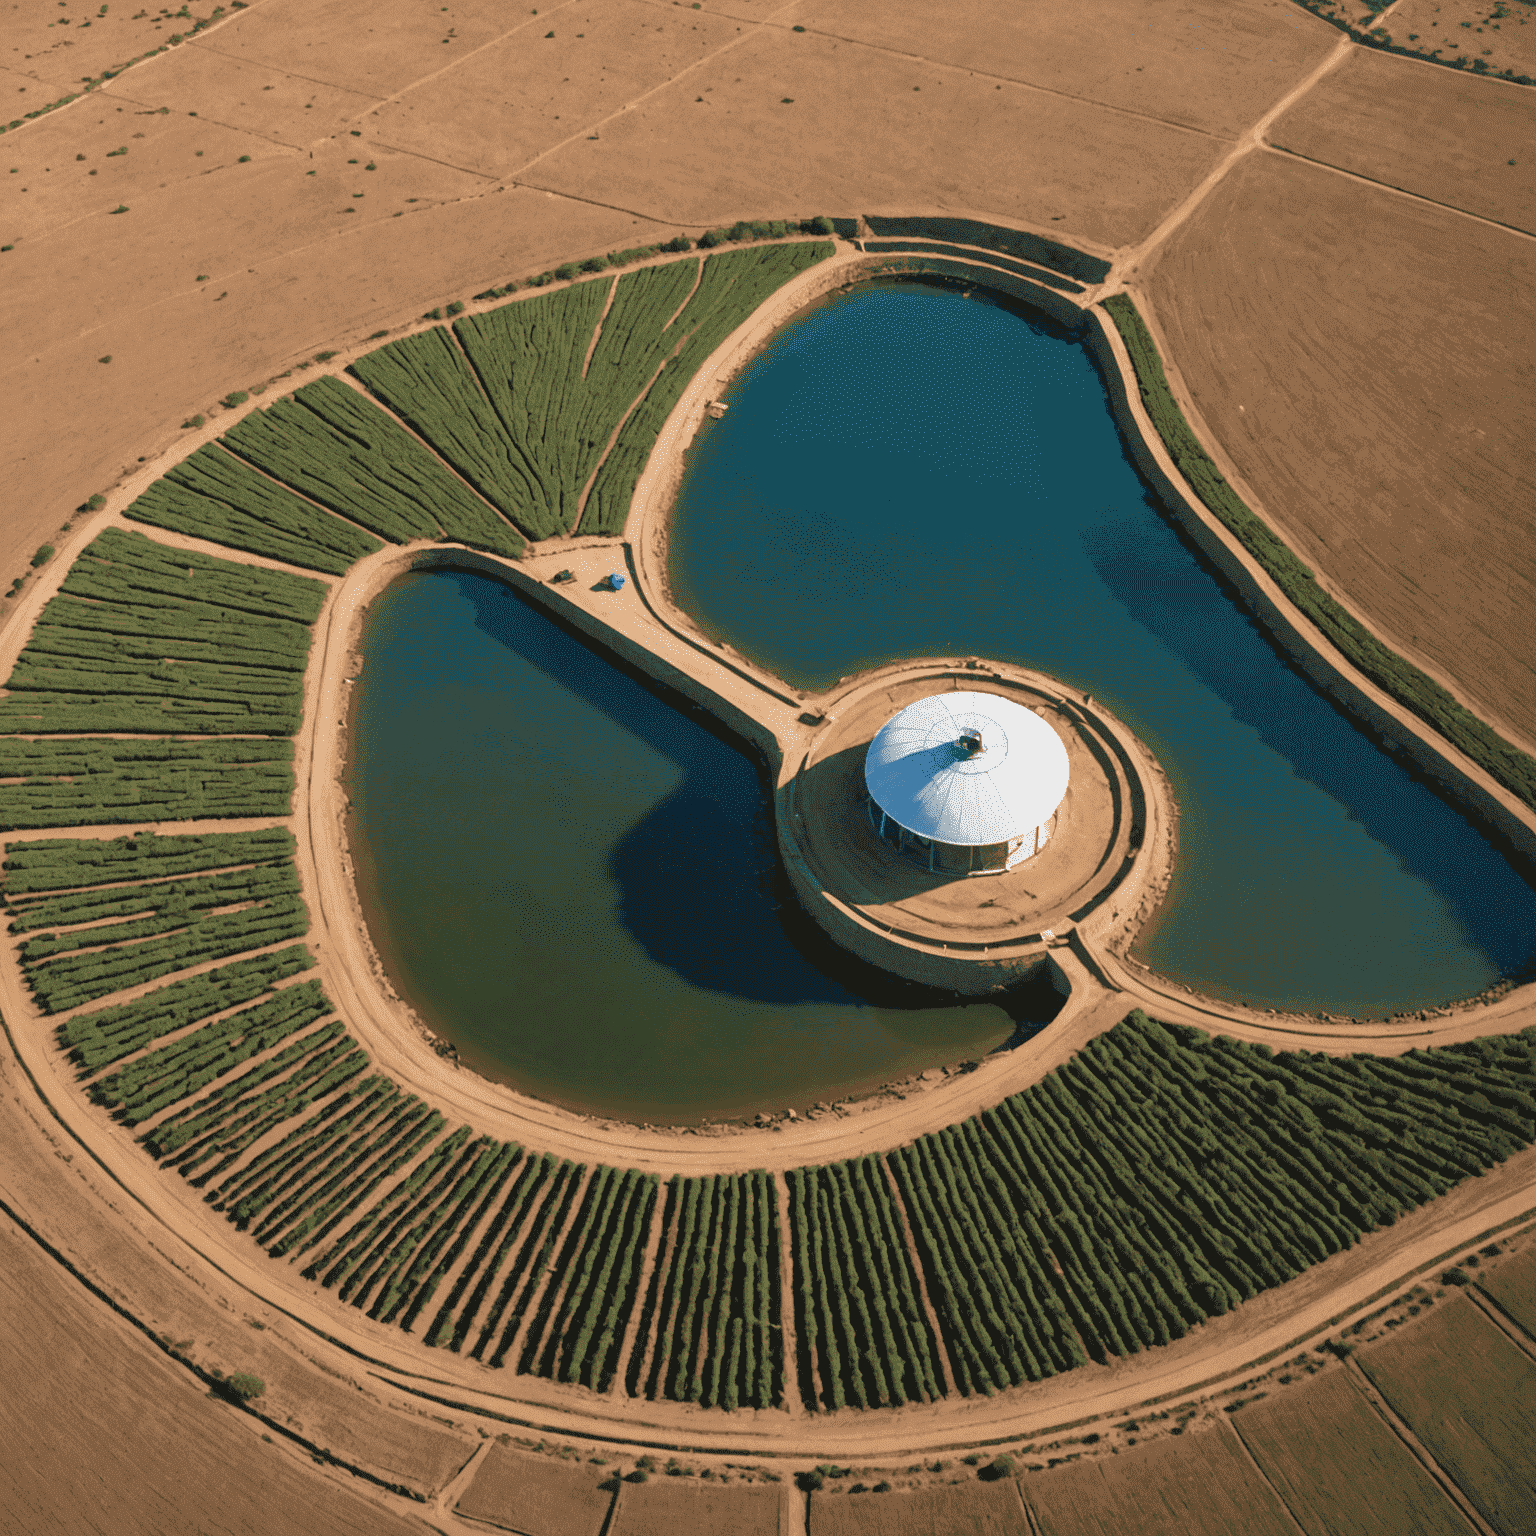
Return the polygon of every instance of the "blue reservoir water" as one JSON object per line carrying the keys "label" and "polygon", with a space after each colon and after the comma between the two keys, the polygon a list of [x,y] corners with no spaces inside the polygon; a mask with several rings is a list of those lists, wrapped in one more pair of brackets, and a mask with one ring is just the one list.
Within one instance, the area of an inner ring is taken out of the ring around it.
{"label": "blue reservoir water", "polygon": [[1007,1003],[956,1006],[951,999],[893,983],[839,951],[807,922],[782,884],[759,770],[740,751],[609,663],[497,582],[475,574],[412,574],[383,593],[369,614],[354,712],[350,779],[359,885],[372,933],[398,989],[473,1068],[554,1102],[655,1123],[683,1123],[827,1101],[994,1049],[1020,1024],[1047,1020],[1059,1005],[1046,984],[1026,989]]}
{"label": "blue reservoir water", "polygon": [[669,577],[675,598],[704,628],[799,687],[816,688],[898,656],[969,653],[1021,662],[1101,698],[1149,744],[1172,779],[1182,815],[1175,890],[1137,952],[1158,971],[1212,994],[1279,1008],[1379,1017],[1471,996],[1527,963],[1536,949],[1536,894],[1464,819],[1375,746],[1278,656],[1264,635],[1158,513],[1123,451],[1098,372],[1084,350],[1044,322],[954,290],[892,280],[821,301],[785,328],[728,391],[729,413],[695,440],[671,533]]}

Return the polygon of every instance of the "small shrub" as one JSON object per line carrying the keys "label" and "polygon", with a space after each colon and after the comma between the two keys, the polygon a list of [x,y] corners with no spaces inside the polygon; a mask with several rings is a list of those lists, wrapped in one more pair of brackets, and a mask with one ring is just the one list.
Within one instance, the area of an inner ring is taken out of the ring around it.
{"label": "small shrub", "polygon": [[809,1493],[819,1491],[823,1488],[825,1479],[823,1473],[819,1470],[799,1472],[796,1476],[796,1486],[800,1491]]}
{"label": "small shrub", "polygon": [[446,306],[446,314],[450,316],[455,316],[462,313],[465,308],[464,302],[455,300]]}
{"label": "small shrub", "polygon": [[249,398],[249,392],[241,390],[231,392],[220,400],[220,405],[227,409],[232,409],[246,402]]}
{"label": "small shrub", "polygon": [[422,318],[429,320],[440,320],[444,317],[441,307],[436,307],[423,314]]}
{"label": "small shrub", "polygon": [[561,281],[569,281],[578,275],[579,269],[576,263],[566,262],[554,269],[554,278]]}
{"label": "small shrub", "polygon": [[201,414],[197,414],[185,420],[182,424],[182,429],[194,429],[199,428],[204,425],[205,418]]}
{"label": "small shrub", "polygon": [[30,562],[32,567],[36,568],[46,563],[55,553],[54,547],[44,543],[35,553]]}
{"label": "small shrub", "polygon": [[585,260],[579,265],[582,272],[594,273],[605,270],[608,264],[606,257],[593,257]]}
{"label": "small shrub", "polygon": [[104,495],[97,493],[88,498],[78,510],[95,512],[106,505],[106,499]]}
{"label": "small shrub", "polygon": [[886,1493],[892,1491],[892,1486],[889,1481],[884,1480],[874,1485],[872,1491],[875,1493]]}
{"label": "small shrub", "polygon": [[253,1375],[244,1373],[236,1373],[229,1376],[222,1384],[225,1394],[239,1403],[247,1403],[263,1395],[265,1391],[265,1384],[261,1379]]}
{"label": "small shrub", "polygon": [[238,163],[249,163],[252,158],[249,154],[238,157]]}
{"label": "small shrub", "polygon": [[98,359],[98,362],[102,364],[110,364],[112,360],[112,355],[108,354]]}
{"label": "small shrub", "polygon": [[809,220],[802,221],[801,226],[802,232],[829,236],[834,234],[835,230],[830,218],[826,216],[819,216]]}
{"label": "small shrub", "polygon": [[1464,1269],[1458,1266],[1447,1270],[1440,1276],[1442,1285],[1451,1285],[1465,1287],[1471,1283],[1470,1278]]}
{"label": "small shrub", "polygon": [[688,237],[681,234],[657,247],[660,252],[671,253],[680,253],[690,251],[693,247],[693,241]]}
{"label": "small shrub", "polygon": [[323,363],[328,361],[338,355],[337,350],[327,350],[319,353],[314,356],[313,361],[317,363]]}
{"label": "small shrub", "polygon": [[1009,1455],[1000,1455],[979,1471],[978,1475],[981,1479],[989,1481],[1001,1480],[1014,1477],[1016,1473],[1015,1463]]}
{"label": "small shrub", "polygon": [[368,339],[372,340],[382,338],[388,335],[388,329],[381,329],[371,334]]}
{"label": "small shrub", "polygon": [[638,1467],[625,1476],[624,1481],[634,1484],[645,1483],[648,1479],[649,1473],[644,1469]]}
{"label": "small shrub", "polygon": [[724,243],[728,238],[728,232],[723,229],[708,230],[698,238],[698,246],[702,249],[711,249]]}
{"label": "small shrub", "polygon": [[129,211],[128,206],[120,204],[119,206],[108,212],[113,215],[121,214]]}

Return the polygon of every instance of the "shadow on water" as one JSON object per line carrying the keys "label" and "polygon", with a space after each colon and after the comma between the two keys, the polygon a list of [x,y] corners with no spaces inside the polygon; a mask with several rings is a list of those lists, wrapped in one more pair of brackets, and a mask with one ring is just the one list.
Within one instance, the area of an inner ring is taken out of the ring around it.
{"label": "shadow on water", "polygon": [[[1319,691],[1245,608],[1237,591],[1201,558],[1176,527],[1177,545],[1130,550],[1106,524],[1084,530],[1081,547],[1114,599],[1229,709],[1231,719],[1288,762],[1295,777],[1318,788],[1377,844],[1389,849],[1405,874],[1434,888],[1466,936],[1508,976],[1527,970],[1532,960],[1528,886],[1507,859],[1462,815],[1403,761],[1384,762],[1385,751],[1334,701]],[[1213,612],[1210,591],[1214,583],[1224,600],[1222,611]],[[1150,491],[1145,504],[1160,511]],[[1368,781],[1370,794],[1358,791]]]}
{"label": "shadow on water", "polygon": [[[584,634],[549,617],[514,590],[469,573],[449,573],[474,610],[475,627],[555,680],[582,704],[601,713],[682,771],[679,787],[644,814],[612,849],[607,871],[619,886],[622,924],[653,960],[695,988],[764,1004],[870,1004],[895,1011],[953,1007],[957,995],[896,978],[841,949],[800,909],[777,855],[765,764],[709,712],[597,648]],[[1032,1030],[1056,1015],[1062,1001],[1044,975],[991,998],[1021,1029]]]}

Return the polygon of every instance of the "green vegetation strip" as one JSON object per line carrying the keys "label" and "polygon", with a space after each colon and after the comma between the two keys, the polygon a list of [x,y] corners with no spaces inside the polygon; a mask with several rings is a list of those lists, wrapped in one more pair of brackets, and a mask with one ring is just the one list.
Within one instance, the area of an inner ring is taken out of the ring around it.
{"label": "green vegetation strip", "polygon": [[74,838],[21,841],[7,844],[2,877],[4,898],[14,911],[27,904],[27,898],[48,892],[175,875],[291,857],[297,847],[293,834],[285,827],[270,827],[247,832],[162,836],[149,830],[107,841]]}
{"label": "green vegetation strip", "polygon": [[[261,470],[382,539],[398,544],[418,539],[447,539],[515,558],[525,548],[523,539],[415,438],[365,396],[336,378],[324,377],[305,386],[292,397],[247,416],[221,439],[225,446]],[[381,547],[368,538],[369,549]]]}
{"label": "green vegetation strip", "polygon": [[299,726],[310,631],[328,589],[317,581],[168,548],[138,534],[108,528],[86,549],[46,608],[6,684],[11,696],[0,702],[0,732],[175,732],[292,735]]}
{"label": "green vegetation strip", "polygon": [[656,1338],[647,1366],[639,1346],[631,1360],[626,1389],[633,1395],[697,1402],[707,1407],[769,1407],[783,1401],[783,1361],[779,1326],[779,1218],[773,1181],[765,1172],[689,1179],[674,1177],[669,1183],[658,1248],[670,1257],[655,1268],[639,1326],[642,1339]]}
{"label": "green vegetation strip", "polygon": [[294,787],[294,747],[291,741],[266,739],[182,741],[165,739],[135,740],[88,738],[30,741],[0,735],[0,831],[238,817],[280,817],[289,815]]}
{"label": "green vegetation strip", "polygon": [[1446,689],[1382,643],[1319,586],[1313,573],[1234,492],[1196,439],[1171,392],[1157,348],[1130,296],[1118,293],[1103,302],[1126,345],[1135,370],[1142,402],[1177,466],[1201,500],[1236,537],[1289,598],[1353,666],[1405,708],[1427,723],[1527,805],[1536,809],[1536,759],[1514,747],[1464,707]]}
{"label": "green vegetation strip", "polygon": [[65,931],[38,933],[21,945],[20,958],[24,978],[44,1012],[56,1013],[208,960],[221,959],[304,935],[309,923],[291,858],[198,877],[124,884],[58,895],[24,908],[11,923],[12,932],[31,930],[48,922]]}
{"label": "green vegetation strip", "polygon": [[271,558],[336,575],[343,575],[356,560],[383,547],[379,540],[284,489],[213,444],[206,444],[151,486],[125,510],[125,517]]}
{"label": "green vegetation strip", "polygon": [[798,241],[662,265],[509,305],[399,340],[357,360],[352,371],[472,486],[531,538],[544,539],[574,528],[585,488],[619,425],[634,408],[596,481],[581,531],[615,535],[622,530],[635,480],[669,411],[706,356],[786,280],[832,252],[830,243]]}
{"label": "green vegetation strip", "polygon": [[[1536,1031],[1392,1057],[1284,1053],[1150,1020],[1137,1011],[1037,1084],[984,1113],[889,1155],[957,1388],[964,1395],[995,1390],[1167,1342],[1302,1271],[1536,1139]],[[845,1244],[836,1215],[855,1209],[843,1180],[854,1164],[794,1173],[796,1329],[820,1375],[822,1407],[895,1401],[896,1373],[931,1381],[921,1328],[902,1336],[887,1324],[902,1283],[879,1272],[879,1248],[866,1239]]]}

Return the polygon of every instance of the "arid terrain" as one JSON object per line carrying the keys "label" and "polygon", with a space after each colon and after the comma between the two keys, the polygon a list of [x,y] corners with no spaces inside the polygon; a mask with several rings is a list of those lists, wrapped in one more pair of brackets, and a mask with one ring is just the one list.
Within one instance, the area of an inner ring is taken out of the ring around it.
{"label": "arid terrain", "polygon": [[[1130,292],[1160,345],[1175,396],[1221,471],[1348,609],[1518,745],[1536,742],[1536,324],[1524,299],[1536,278],[1536,89],[1361,47],[1291,0],[871,4],[871,0],[562,0],[535,8],[296,0],[158,10],[66,0],[11,0],[0,9],[0,119],[1,577],[22,577],[97,494],[110,508],[248,407],[217,403],[236,390],[264,401],[436,307],[559,265],[746,219],[935,215],[986,220],[1070,245],[1111,265],[1095,294]],[[512,1386],[449,1364],[429,1381],[405,1340],[274,1265],[76,1094],[61,1060],[40,1078],[26,1062],[47,1030],[6,961],[8,1042],[0,1052],[0,1336],[1,1527],[30,1531],[648,1531],[724,1528],[788,1532],[1324,1530],[1344,1504],[1357,1530],[1392,1531],[1389,1494],[1429,1530],[1530,1530],[1531,1426],[1502,1412],[1532,1390],[1531,1150],[1172,1344],[989,1397],[836,1416],[835,1437],[860,1465],[810,1472],[816,1425],[803,1408],[721,1414],[518,1376]],[[775,1132],[805,1160],[883,1151],[1033,1083],[1143,998],[1165,1019],[1216,1027],[1202,1005],[1116,971],[1066,1034],[888,1104]],[[375,1011],[350,897],[302,846],[297,859],[329,985],[349,965],[361,983],[337,1002],[378,1066],[472,1120],[500,1102]],[[1524,1],[1404,0],[1350,24],[1405,36],[1452,30],[1497,73],[1532,69],[1536,16]],[[764,1166],[763,1153],[534,1114],[542,1149],[665,1173]],[[307,679],[299,779],[333,738],[348,633],[330,608]],[[1529,997],[1421,1028],[1426,1045],[1528,1024]],[[0,606],[12,657],[36,617],[46,564]],[[1233,1014],[1238,1037],[1294,1046],[1305,1028]],[[535,569],[580,561],[558,538],[540,547]],[[1333,1049],[1396,1050],[1379,1037],[1334,1035]],[[263,1391],[238,1408],[235,1374],[259,1376]],[[161,544],[214,554],[216,547],[156,532]],[[1361,1478],[1338,1470],[1365,1445]]]}

